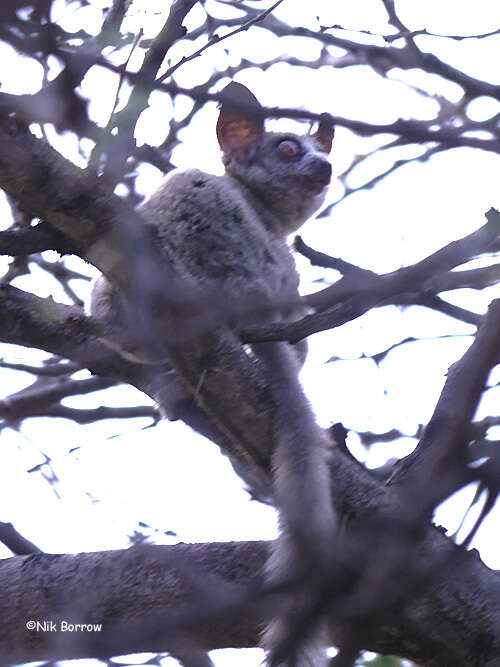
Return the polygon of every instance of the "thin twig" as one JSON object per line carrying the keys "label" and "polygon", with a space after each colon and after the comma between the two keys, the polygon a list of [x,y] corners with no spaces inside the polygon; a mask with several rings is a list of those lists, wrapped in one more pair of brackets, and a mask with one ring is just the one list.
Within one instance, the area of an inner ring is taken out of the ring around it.
{"label": "thin twig", "polygon": [[89,158],[88,169],[95,174],[97,173],[99,160],[103,152],[103,143],[107,137],[108,141],[111,137],[111,131],[115,118],[115,114],[119,101],[120,92],[125,78],[124,73],[126,71],[131,58],[143,34],[142,26],[135,37],[126,60],[122,67],[123,67],[123,71],[119,76],[114,102],[108,121],[105,127],[100,141],[96,143]]}
{"label": "thin twig", "polygon": [[220,37],[216,34],[213,35],[205,45],[195,52],[188,56],[183,57],[179,62],[169,68],[162,76],[158,78],[158,82],[162,82],[169,78],[177,69],[186,63],[193,60],[199,56],[210,47],[223,41],[241,32],[246,31],[251,27],[265,19],[278,6],[285,0],[278,0],[271,7],[228,33]]}

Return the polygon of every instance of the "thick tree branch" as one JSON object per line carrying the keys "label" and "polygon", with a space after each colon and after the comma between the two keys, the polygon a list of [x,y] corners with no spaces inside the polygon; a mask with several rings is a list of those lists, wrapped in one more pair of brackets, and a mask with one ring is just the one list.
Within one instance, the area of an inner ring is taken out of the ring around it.
{"label": "thick tree branch", "polygon": [[[73,555],[42,554],[0,561],[0,607],[4,621],[0,630],[0,656],[3,664],[39,659],[74,658],[90,656],[102,657],[124,653],[173,650],[178,635],[195,641],[200,649],[257,646],[262,607],[249,603],[259,589],[267,545],[261,542],[238,543],[182,544],[171,547],[141,547],[127,550]],[[423,584],[417,597],[367,641],[365,648],[405,656],[429,667],[442,667],[445,663],[458,667],[494,667],[500,658],[500,642],[497,631],[500,620],[500,608],[498,600],[499,576],[481,564],[475,553],[462,553],[436,530],[428,529],[421,555],[432,564],[446,557],[449,567],[441,569],[434,579]],[[102,623],[101,631],[60,632],[61,621],[72,623]],[[52,620],[57,624],[54,633],[26,629],[26,620]],[[331,642],[337,644],[346,628],[331,618]],[[200,605],[200,592],[205,593]]]}
{"label": "thick tree branch", "polygon": [[[41,298],[22,291],[10,285],[2,284],[0,288],[0,339],[4,342],[37,348],[72,360],[83,367],[94,366],[100,374],[119,378],[127,376],[132,364],[120,363],[117,355],[112,355],[106,347],[86,329],[84,317],[80,308],[56,303],[50,298]],[[102,359],[105,365],[100,366]],[[107,373],[101,372],[107,369]]]}

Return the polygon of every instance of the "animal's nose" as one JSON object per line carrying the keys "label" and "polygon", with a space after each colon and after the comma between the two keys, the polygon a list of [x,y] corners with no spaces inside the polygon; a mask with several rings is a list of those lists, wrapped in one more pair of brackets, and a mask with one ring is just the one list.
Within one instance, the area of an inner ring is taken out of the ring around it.
{"label": "animal's nose", "polygon": [[331,178],[332,170],[330,163],[324,160],[320,159],[315,159],[312,165],[312,174],[314,178],[325,185],[329,183]]}

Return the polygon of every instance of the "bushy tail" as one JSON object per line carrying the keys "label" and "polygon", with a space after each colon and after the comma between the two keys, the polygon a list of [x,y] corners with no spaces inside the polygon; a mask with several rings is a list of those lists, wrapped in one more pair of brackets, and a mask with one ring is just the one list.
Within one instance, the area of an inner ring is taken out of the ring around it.
{"label": "bushy tail", "polygon": [[272,458],[274,495],[280,518],[280,536],[274,545],[266,567],[267,582],[271,589],[283,589],[279,615],[269,623],[263,634],[262,645],[268,652],[268,664],[273,666],[304,667],[312,665],[319,667],[327,662],[325,649],[328,645],[325,619],[318,621],[315,613],[328,586],[329,558],[333,545],[335,518],[331,500],[328,455],[330,442],[322,429],[318,426],[298,379],[298,369],[295,355],[287,343],[264,343],[254,346],[255,354],[263,363],[267,373],[275,411],[273,430],[274,449]]}

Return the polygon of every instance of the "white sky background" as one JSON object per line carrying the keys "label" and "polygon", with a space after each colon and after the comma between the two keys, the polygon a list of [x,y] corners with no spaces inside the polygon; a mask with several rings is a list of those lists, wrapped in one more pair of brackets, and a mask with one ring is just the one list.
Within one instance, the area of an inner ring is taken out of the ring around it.
{"label": "white sky background", "polygon": [[[152,538],[158,543],[272,538],[276,531],[274,512],[249,499],[237,477],[215,446],[194,435],[181,423],[162,423],[152,429],[141,430],[147,420],[112,421],[81,427],[64,420],[32,419],[25,422],[20,432],[3,430],[0,476],[1,520],[9,522],[47,552],[74,552],[127,547],[128,537],[143,522],[157,529]],[[309,362],[302,379],[322,425],[342,421],[347,428],[380,432],[395,427],[410,435],[430,417],[445,380],[446,369],[470,346],[473,327],[415,306],[405,310],[390,307],[378,309],[338,329],[312,336]],[[371,190],[353,195],[333,210],[332,216],[308,224],[301,232],[307,244],[380,273],[410,264],[484,224],[484,214],[493,204],[500,208],[500,156],[462,147],[400,169]],[[436,112],[436,92],[456,102],[461,89],[434,76],[394,70],[386,81],[364,67],[312,71],[278,65],[264,72],[246,69],[235,78],[252,88],[263,104],[306,108],[386,124],[400,118],[428,119]],[[500,27],[500,3],[496,0],[457,1],[403,0],[397,3],[400,16],[410,29],[424,28],[440,34],[478,34]],[[212,69],[238,63],[241,56],[261,62],[285,52],[305,58],[316,58],[319,50],[301,38],[277,40],[256,27],[214,47],[180,69],[175,81],[187,87],[202,82]],[[375,0],[340,1],[286,0],[275,13],[286,22],[318,29],[317,15],[322,25],[340,24],[345,28],[388,34],[394,31],[387,23],[382,3]],[[417,43],[472,75],[499,85],[500,37],[460,42],[420,36]],[[215,134],[216,106],[211,103],[195,118],[173,156],[178,167],[195,166],[214,173],[222,171]],[[184,115],[190,102],[179,96],[173,109],[169,97],[155,92],[137,130],[138,143],[160,144],[166,135],[168,117]],[[42,68],[0,44],[1,82],[3,92],[31,92],[41,85]],[[105,125],[114,101],[117,77],[96,67],[85,78],[81,92],[91,99],[91,116]],[[360,138],[338,127],[332,153],[334,173],[342,173],[354,154],[386,142],[388,137]],[[133,3],[128,28],[152,37],[161,25],[171,3],[150,0]],[[132,388],[118,388],[66,401],[76,407],[145,403],[148,399]],[[494,528],[500,518],[498,510],[492,513],[474,542],[488,566],[500,568],[500,554]],[[65,29],[98,29],[101,1],[83,9],[60,9]],[[35,266],[31,277],[17,279],[16,286],[67,302],[56,282]],[[468,289],[446,294],[447,299],[482,313],[491,299],[500,295],[498,286],[478,294]],[[437,520],[453,531],[474,491],[468,488],[438,511]],[[407,336],[422,336],[424,340],[394,349],[378,367],[368,359],[324,364],[331,356],[353,359],[382,350]],[[387,457],[405,455],[417,444],[407,437],[396,450],[384,444],[373,448],[368,457],[369,466],[380,465]],[[385,156],[376,156],[353,172],[349,186],[362,184],[387,165]],[[1,344],[0,357],[36,364],[47,355]],[[47,133],[59,151],[83,166],[74,137],[57,137],[49,127]],[[138,186],[145,194],[154,190],[162,177],[158,171],[146,165],[139,173]],[[313,281],[328,274],[298,258],[306,292],[319,288]],[[31,376],[2,369],[5,396],[23,387]],[[499,112],[499,103],[483,98],[469,108],[471,118],[489,117]],[[498,414],[500,387],[487,392],[477,415]],[[176,44],[169,54],[173,63],[199,48],[204,42]],[[217,667],[235,663],[234,651],[214,652]],[[238,653],[238,665],[256,665],[261,657],[257,652]],[[197,6],[188,17],[187,28],[197,27],[203,15]],[[210,1],[206,5],[223,16],[235,11]],[[417,148],[392,149],[397,157],[419,154]],[[44,453],[51,458],[51,464],[30,475],[26,471],[44,462]],[[333,183],[327,204],[339,198],[340,185]],[[353,435],[349,442],[356,455],[366,456]],[[430,98],[418,94],[406,84],[416,85],[430,93]],[[2,226],[11,223],[4,205],[0,217]],[[131,69],[140,65],[139,50],[131,58]],[[365,41],[384,45],[383,39],[364,35]],[[72,282],[83,296],[89,286]],[[58,479],[52,487],[45,478],[52,474]],[[161,534],[169,529],[177,533],[176,539]],[[490,384],[500,381],[498,366]],[[443,334],[455,334],[455,338],[435,340]],[[86,666],[97,661],[71,661]],[[0,557],[11,553],[1,545]],[[71,263],[81,269],[84,263],[75,260]],[[263,9],[272,3],[257,3]]]}

